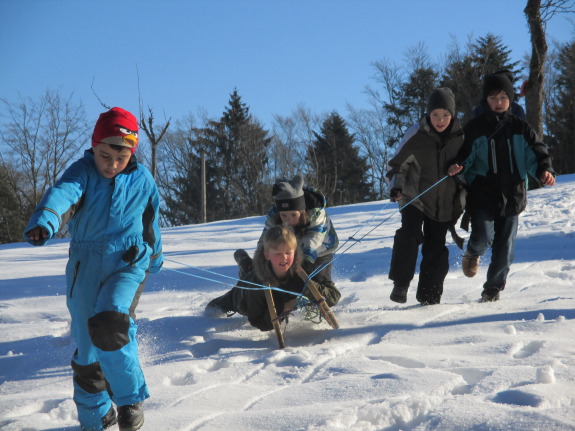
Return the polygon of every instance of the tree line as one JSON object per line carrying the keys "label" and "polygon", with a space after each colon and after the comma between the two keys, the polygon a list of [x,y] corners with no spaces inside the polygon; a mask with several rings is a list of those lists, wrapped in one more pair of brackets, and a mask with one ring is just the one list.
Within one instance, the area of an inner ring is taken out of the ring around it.
{"label": "tree line", "polygon": [[[365,89],[370,103],[367,109],[348,108],[345,116],[337,112],[314,113],[302,105],[286,116],[275,115],[270,129],[266,129],[250,111],[237,89],[233,89],[219,119],[193,115],[174,121],[157,122],[150,107],[146,117],[140,104],[141,146],[137,153],[139,160],[152,169],[162,197],[161,220],[163,227],[203,222],[202,203],[202,181],[205,177],[206,222],[264,214],[272,203],[271,188],[276,178],[290,178],[296,174],[304,175],[308,185],[318,188],[326,195],[329,207],[387,198],[385,178],[387,162],[392,156],[404,132],[424,114],[428,97],[436,87],[451,87],[456,97],[457,116],[464,123],[473,116],[473,108],[480,101],[482,77],[505,68],[515,74],[518,93],[526,77],[527,62],[511,61],[511,51],[497,35],[488,34],[461,45],[454,41],[445,58],[437,61],[430,58],[423,43],[408,49],[403,63],[397,65],[390,58],[373,62],[373,80]],[[1,100],[4,114],[0,127],[0,243],[20,241],[25,223],[49,186],[55,182],[69,164],[81,155],[80,150],[89,146],[94,121],[87,121],[82,103],[53,90],[48,90],[37,99]],[[575,173],[575,40],[552,46],[546,63],[541,120],[544,138],[554,159],[554,166],[559,174]],[[529,121],[530,103],[526,103]]]}

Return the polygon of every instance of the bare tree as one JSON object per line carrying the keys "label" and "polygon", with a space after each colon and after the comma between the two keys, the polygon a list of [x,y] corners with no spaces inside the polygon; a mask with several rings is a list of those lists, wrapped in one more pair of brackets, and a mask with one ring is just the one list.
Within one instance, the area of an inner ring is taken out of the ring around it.
{"label": "bare tree", "polygon": [[278,115],[274,115],[274,122],[272,128],[273,133],[270,151],[270,183],[281,177],[290,178],[297,174],[306,175],[309,171],[309,164],[307,160],[307,149],[315,139],[314,130],[318,130],[323,121],[322,116],[313,113],[303,105],[299,105],[289,116],[283,117]]}
{"label": "bare tree", "polygon": [[140,90],[140,84],[139,71],[136,64],[138,88],[139,111],[140,111],[139,127],[145,132],[151,147],[151,153],[150,168],[153,178],[156,179],[157,163],[157,152],[158,146],[164,137],[170,125],[171,118],[167,119],[163,125],[161,125],[156,129],[154,125],[154,116],[152,108],[148,107],[148,114],[147,119],[144,114],[143,103]]}
{"label": "bare tree", "polygon": [[142,105],[140,100],[140,119],[139,124],[141,129],[145,132],[151,147],[151,155],[150,168],[153,178],[156,179],[157,163],[157,152],[158,146],[164,137],[170,125],[171,118],[166,120],[166,122],[156,128],[154,124],[154,116],[153,111],[149,106],[147,119],[144,115]]}
{"label": "bare tree", "polygon": [[385,122],[385,115],[376,107],[372,110],[357,110],[348,104],[349,120],[350,128],[353,132],[355,139],[361,150],[362,154],[366,155],[369,168],[367,175],[371,184],[372,189],[377,199],[382,199],[385,197],[386,183],[385,177],[388,161],[391,157],[392,149],[385,144],[387,135],[387,125]]}
{"label": "bare tree", "polygon": [[545,27],[550,18],[558,13],[575,13],[575,0],[528,0],[524,12],[526,16],[531,38],[532,51],[529,69],[528,81],[524,89],[525,93],[526,115],[527,122],[531,125],[540,136],[543,136],[543,114],[542,110],[544,95],[544,85],[545,69],[548,46],[546,40]]}
{"label": "bare tree", "polygon": [[16,104],[4,99],[0,99],[5,108],[5,122],[0,130],[0,142],[8,149],[0,155],[0,163],[5,166],[11,166],[16,169],[8,170],[14,175],[7,175],[7,180],[23,208],[24,213],[31,211],[36,206],[48,187],[56,181],[73,158],[78,155],[78,149],[89,140],[89,128],[85,119],[84,104],[73,102],[71,94],[66,100],[56,91],[47,90],[38,100],[25,100],[21,98]]}

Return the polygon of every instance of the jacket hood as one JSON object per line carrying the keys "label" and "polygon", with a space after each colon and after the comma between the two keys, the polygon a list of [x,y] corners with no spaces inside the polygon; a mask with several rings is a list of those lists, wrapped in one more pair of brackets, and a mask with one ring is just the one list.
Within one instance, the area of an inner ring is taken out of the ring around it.
{"label": "jacket hood", "polygon": [[307,186],[303,188],[304,192],[306,207],[308,211],[316,208],[323,209],[327,206],[327,201],[323,193],[319,190],[312,187]]}
{"label": "jacket hood", "polygon": [[[257,248],[253,260],[253,267],[256,277],[264,284],[270,284],[270,286],[279,286],[283,280],[279,280],[274,273],[270,262],[265,258],[263,244],[260,244]],[[295,270],[296,268],[301,266],[303,260],[303,256],[300,250],[300,247],[296,247],[293,265],[288,271],[288,278],[296,277]]]}

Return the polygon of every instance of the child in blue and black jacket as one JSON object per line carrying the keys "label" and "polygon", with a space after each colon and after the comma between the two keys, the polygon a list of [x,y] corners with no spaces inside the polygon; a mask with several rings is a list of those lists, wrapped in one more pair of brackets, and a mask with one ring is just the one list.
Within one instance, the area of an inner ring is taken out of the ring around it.
{"label": "child in blue and black jacket", "polygon": [[150,396],[139,361],[136,337],[135,310],[148,273],[159,272],[163,261],[162,245],[158,221],[159,197],[157,187],[150,172],[135,159],[134,152],[138,143],[138,124],[134,115],[118,107],[101,114],[96,124],[92,138],[92,148],[84,152],[84,157],[73,163],[47,192],[33,214],[24,232],[25,240],[36,246],[45,245],[67,222],[71,238],[68,264],[66,268],[67,306],[71,315],[71,332],[77,347],[72,359],[74,397],[82,430],[102,430],[118,422],[120,430],[139,429],[144,421],[142,402]]}
{"label": "child in blue and black jacket", "polygon": [[447,171],[450,176],[463,172],[467,185],[466,211],[471,219],[471,232],[462,262],[463,273],[468,277],[474,277],[478,271],[480,258],[491,246],[492,256],[482,294],[482,301],[496,301],[505,287],[510,266],[513,261],[519,214],[525,209],[527,201],[527,182],[528,174],[545,185],[553,185],[555,181],[551,160],[545,145],[528,123],[514,115],[510,108],[515,91],[507,73],[495,73],[485,77],[482,104],[486,107],[479,116],[469,121],[464,127],[464,143],[454,162]]}

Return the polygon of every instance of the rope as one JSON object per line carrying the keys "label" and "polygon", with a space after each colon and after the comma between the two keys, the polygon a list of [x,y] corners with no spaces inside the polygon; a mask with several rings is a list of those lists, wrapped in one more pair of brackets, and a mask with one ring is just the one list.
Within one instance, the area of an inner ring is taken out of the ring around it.
{"label": "rope", "polygon": [[200,271],[208,272],[217,276],[234,280],[237,282],[240,281],[244,283],[249,284],[256,287],[254,287],[235,285],[218,280],[201,276],[196,274],[192,274],[174,269],[170,268],[163,268],[177,273],[213,282],[230,287],[235,287],[246,290],[267,290],[269,289],[293,295],[293,296],[302,297],[303,293],[298,293],[275,287],[266,286],[256,283],[217,273],[206,269],[196,267],[180,262],[166,258],[164,260],[191,268]]}
{"label": "rope", "polygon": [[[337,249],[335,253],[338,253],[350,240],[355,241],[341,253],[337,254],[332,260],[318,267],[311,272],[304,284],[304,290],[310,280],[322,270],[333,263],[337,259],[344,254],[355,245],[363,240],[368,235],[388,220],[397,213],[401,211],[408,206],[449,177],[448,174],[419,194],[402,207],[393,212],[386,218],[367,232],[359,239],[353,238],[370,223],[389,203],[384,204],[379,210]],[[224,275],[205,269],[196,267],[177,261],[165,258],[166,261],[185,266],[195,270],[202,271],[221,277],[230,279],[236,282],[241,281],[254,287],[234,285],[218,280],[213,279],[194,274],[190,274],[185,272],[170,268],[165,268],[167,269],[182,274],[213,282],[231,287],[236,287],[242,289],[254,289],[258,290],[271,289],[279,292],[288,293],[299,298],[305,298],[302,293],[297,293],[276,287],[265,286],[260,284],[238,279],[239,278]],[[309,305],[309,300],[307,305],[303,305],[304,308]]]}
{"label": "rope", "polygon": [[406,204],[390,214],[390,215],[370,230],[359,239],[353,237],[372,221],[390,202],[384,204],[380,210],[367,222],[361,227],[339,247],[334,254],[339,252],[350,240],[355,241],[340,254],[336,254],[332,260],[318,267],[308,275],[308,281],[325,268],[333,263],[338,258],[344,254],[355,245],[363,240],[368,235],[396,214],[400,212],[415,201],[449,177],[449,175],[445,175],[445,176],[432,185],[412,199]]}

